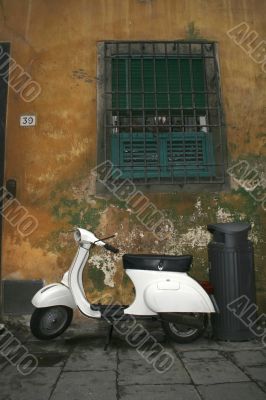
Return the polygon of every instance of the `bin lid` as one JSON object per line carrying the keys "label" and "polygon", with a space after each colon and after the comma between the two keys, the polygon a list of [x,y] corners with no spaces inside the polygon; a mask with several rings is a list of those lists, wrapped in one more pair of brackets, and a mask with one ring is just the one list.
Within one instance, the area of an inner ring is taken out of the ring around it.
{"label": "bin lid", "polygon": [[221,232],[227,234],[236,234],[241,232],[248,231],[250,228],[251,230],[251,224],[247,223],[218,223],[216,224],[209,224],[207,225],[207,229],[212,233],[215,231]]}

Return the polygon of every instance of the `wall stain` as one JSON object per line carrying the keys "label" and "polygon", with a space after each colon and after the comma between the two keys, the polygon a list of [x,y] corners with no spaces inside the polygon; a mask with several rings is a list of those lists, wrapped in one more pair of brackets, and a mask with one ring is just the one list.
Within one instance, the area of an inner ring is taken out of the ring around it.
{"label": "wall stain", "polygon": [[91,83],[98,79],[95,77],[90,77],[87,71],[83,69],[79,69],[77,70],[72,71],[72,74],[73,78],[80,80],[82,80],[87,83]]}
{"label": "wall stain", "polygon": [[189,40],[197,40],[202,39],[201,34],[200,36],[200,31],[196,26],[195,22],[193,21],[192,21],[188,23],[186,30],[186,39]]}

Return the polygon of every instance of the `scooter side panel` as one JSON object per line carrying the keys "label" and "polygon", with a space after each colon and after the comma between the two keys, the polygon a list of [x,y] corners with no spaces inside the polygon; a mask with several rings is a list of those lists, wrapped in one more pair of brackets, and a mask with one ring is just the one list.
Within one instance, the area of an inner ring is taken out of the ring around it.
{"label": "scooter side panel", "polygon": [[135,270],[131,269],[125,271],[133,282],[136,290],[136,295],[133,303],[128,308],[124,310],[125,314],[144,315],[155,315],[164,312],[199,312],[210,313],[215,312],[212,302],[205,290],[193,279],[185,273],[162,271],[153,271]]}
{"label": "scooter side panel", "polygon": [[46,286],[38,291],[34,296],[32,300],[32,304],[37,308],[41,308],[55,306],[60,305],[69,307],[73,309],[76,308],[76,305],[70,289],[62,284],[58,283],[54,283]]}
{"label": "scooter side panel", "polygon": [[213,305],[207,293],[195,281],[196,285],[189,282],[179,282],[179,287],[174,288],[172,283],[169,279],[169,289],[167,289],[167,282],[159,282],[149,285],[144,292],[144,298],[145,302],[150,309],[156,313],[171,312],[181,312],[188,313],[192,312],[199,313],[210,313],[215,312]]}
{"label": "scooter side panel", "polygon": [[125,314],[148,316],[156,315],[156,313],[150,309],[144,301],[143,295],[144,291],[147,286],[151,281],[151,276],[153,273],[153,271],[143,271],[130,269],[126,269],[126,274],[129,276],[133,283],[135,288],[135,298],[132,304],[127,308],[124,311]]}

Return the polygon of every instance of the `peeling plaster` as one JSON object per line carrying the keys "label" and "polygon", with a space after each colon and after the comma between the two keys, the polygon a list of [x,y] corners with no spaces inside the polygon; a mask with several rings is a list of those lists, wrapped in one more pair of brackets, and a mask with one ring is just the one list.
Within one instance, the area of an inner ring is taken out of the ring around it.
{"label": "peeling plaster", "polygon": [[119,260],[120,257],[118,256],[109,255],[106,251],[105,253],[101,253],[101,255],[93,255],[89,260],[89,269],[91,264],[92,265],[97,268],[103,271],[105,276],[104,280],[104,284],[110,287],[114,287],[115,283],[113,279],[116,271],[116,267],[115,262]]}
{"label": "peeling plaster", "polygon": [[195,208],[196,212],[194,214],[196,218],[196,216],[199,217],[203,217],[207,216],[207,214],[204,210],[203,212],[202,203],[202,202],[199,196],[197,199],[196,205],[195,203]]}
{"label": "peeling plaster", "polygon": [[74,198],[80,201],[84,200],[88,202],[89,203],[93,200],[92,196],[94,196],[96,192],[96,181],[95,177],[91,174],[87,174],[89,175],[84,178],[83,178],[81,182],[77,183],[79,184],[74,183],[71,187]]}
{"label": "peeling plaster", "polygon": [[221,207],[218,207],[218,211],[216,213],[217,222],[221,223],[232,222],[233,222],[234,219],[232,215],[229,211],[226,210]]}
{"label": "peeling plaster", "polygon": [[188,228],[188,232],[181,235],[178,242],[178,246],[182,248],[187,246],[191,246],[193,248],[206,248],[210,239],[210,235],[206,228],[206,226],[197,226],[197,227],[189,229]]}

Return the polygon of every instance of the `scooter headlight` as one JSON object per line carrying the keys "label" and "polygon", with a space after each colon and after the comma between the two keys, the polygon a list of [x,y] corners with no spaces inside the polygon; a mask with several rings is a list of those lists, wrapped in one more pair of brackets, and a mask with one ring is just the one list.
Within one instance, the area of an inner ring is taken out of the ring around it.
{"label": "scooter headlight", "polygon": [[74,240],[79,243],[81,240],[81,234],[79,229],[76,229],[74,233]]}

